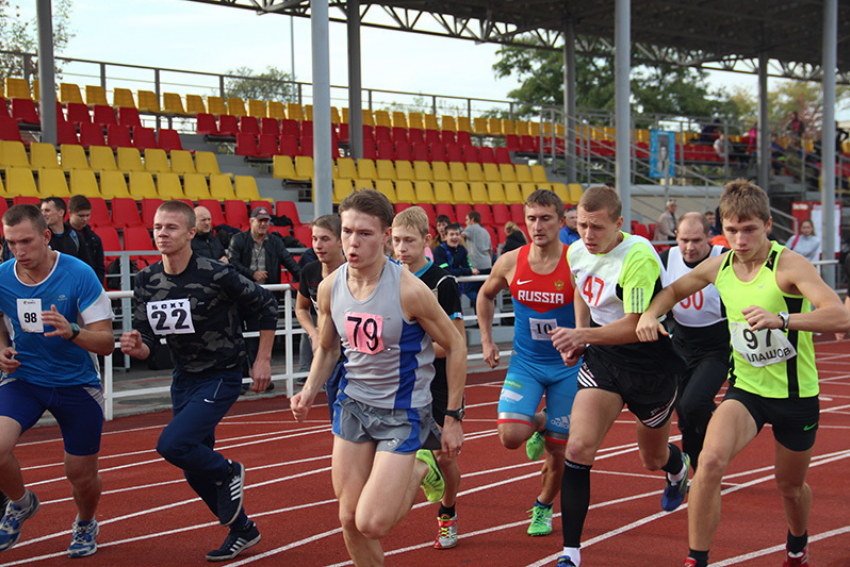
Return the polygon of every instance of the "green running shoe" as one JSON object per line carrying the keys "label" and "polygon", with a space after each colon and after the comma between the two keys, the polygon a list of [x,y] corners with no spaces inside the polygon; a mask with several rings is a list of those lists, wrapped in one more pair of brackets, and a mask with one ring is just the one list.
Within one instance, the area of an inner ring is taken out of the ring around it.
{"label": "green running shoe", "polygon": [[428,501],[433,503],[438,502],[442,499],[445,489],[445,481],[435,457],[431,451],[426,449],[419,449],[416,454],[416,458],[426,464],[429,469],[421,484],[424,493]]}
{"label": "green running shoe", "polygon": [[536,432],[526,441],[526,451],[528,459],[532,461],[539,460],[543,455],[545,448],[545,437],[538,432]]}
{"label": "green running shoe", "polygon": [[529,513],[532,519],[529,527],[527,531],[528,535],[535,537],[549,535],[552,531],[552,507],[546,507],[536,503]]}

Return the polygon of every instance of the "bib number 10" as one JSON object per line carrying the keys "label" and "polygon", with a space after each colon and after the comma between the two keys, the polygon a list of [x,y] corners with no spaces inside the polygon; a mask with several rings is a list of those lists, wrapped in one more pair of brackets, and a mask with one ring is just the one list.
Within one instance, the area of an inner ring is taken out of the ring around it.
{"label": "bib number 10", "polygon": [[346,313],[345,325],[346,336],[349,348],[365,354],[375,354],[385,349],[382,338],[383,319],[380,315],[359,313]]}

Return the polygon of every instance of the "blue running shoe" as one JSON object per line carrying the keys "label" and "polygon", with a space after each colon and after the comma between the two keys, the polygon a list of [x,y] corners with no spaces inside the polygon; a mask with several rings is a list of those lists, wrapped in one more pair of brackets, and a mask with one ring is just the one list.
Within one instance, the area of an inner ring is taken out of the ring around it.
{"label": "blue running shoe", "polygon": [[227,477],[217,486],[218,498],[218,515],[221,525],[227,526],[233,523],[237,518],[242,508],[244,483],[245,477],[245,470],[243,464],[233,461],[229,461],[230,465]]}
{"label": "blue running shoe", "polygon": [[7,505],[5,514],[0,522],[0,551],[6,550],[14,546],[19,540],[22,526],[24,521],[32,517],[38,511],[40,504],[35,494],[28,490],[30,497],[30,505],[25,508],[20,508],[10,501]]}
{"label": "blue running shoe", "polygon": [[92,555],[97,552],[96,538],[99,532],[99,527],[96,518],[82,525],[77,518],[72,526],[73,530],[72,540],[67,552],[68,556],[72,558],[86,557]]}
{"label": "blue running shoe", "polygon": [[226,561],[234,558],[243,551],[259,543],[261,539],[260,533],[255,523],[251,521],[247,526],[240,530],[231,529],[222,545],[219,549],[210,551],[206,555],[207,561],[213,562]]}
{"label": "blue running shoe", "polygon": [[669,480],[669,474],[667,477],[667,484],[662,496],[662,509],[669,512],[673,511],[681,505],[688,491],[688,479],[690,463],[690,458],[686,453],[682,453],[682,458],[685,475],[679,482],[673,482]]}
{"label": "blue running shoe", "polygon": [[558,558],[558,561],[555,567],[576,567],[575,563],[567,556],[562,556]]}

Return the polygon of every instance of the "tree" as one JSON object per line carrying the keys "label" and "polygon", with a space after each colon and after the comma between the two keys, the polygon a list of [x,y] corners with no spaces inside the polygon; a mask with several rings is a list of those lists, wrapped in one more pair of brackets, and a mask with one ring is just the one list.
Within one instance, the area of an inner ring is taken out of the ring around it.
{"label": "tree", "polygon": [[245,100],[253,100],[291,102],[297,102],[297,91],[291,74],[269,65],[265,71],[259,73],[248,67],[240,67],[226,72],[234,78],[228,78],[225,85],[225,98],[241,98]]}
{"label": "tree", "polygon": [[[38,53],[38,28],[37,19],[25,20],[22,15],[20,5],[11,3],[10,0],[0,0],[0,51],[7,51],[23,53]],[[54,50],[57,54],[62,51],[74,35],[71,30],[70,21],[72,6],[72,0],[56,0],[53,4],[53,36]],[[0,53],[0,80],[10,77],[25,77],[24,60],[20,55],[13,53]],[[34,59],[32,68],[25,70],[33,74],[37,73],[37,59]],[[62,72],[57,60],[56,69],[57,76]]]}

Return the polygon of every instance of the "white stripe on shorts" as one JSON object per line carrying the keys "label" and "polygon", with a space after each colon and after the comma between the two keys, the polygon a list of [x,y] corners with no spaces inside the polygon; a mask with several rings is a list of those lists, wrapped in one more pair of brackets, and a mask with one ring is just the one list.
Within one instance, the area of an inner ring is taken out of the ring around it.
{"label": "white stripe on shorts", "polygon": [[586,387],[591,387],[595,388],[599,386],[590,372],[586,364],[584,364],[580,370],[577,379],[580,384]]}

